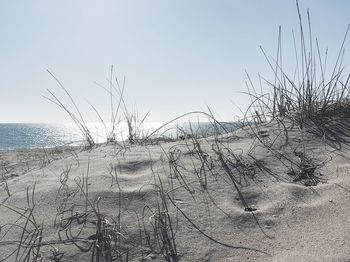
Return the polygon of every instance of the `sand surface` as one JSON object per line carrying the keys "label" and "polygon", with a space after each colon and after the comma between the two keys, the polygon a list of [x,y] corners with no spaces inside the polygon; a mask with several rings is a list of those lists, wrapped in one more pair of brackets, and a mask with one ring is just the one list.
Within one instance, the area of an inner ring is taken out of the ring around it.
{"label": "sand surface", "polygon": [[[0,177],[3,181],[0,188],[0,260],[10,255],[5,261],[22,261],[28,257],[31,262],[37,254],[37,261],[89,261],[101,246],[111,246],[113,261],[165,261],[164,253],[176,254],[168,260],[195,261],[348,261],[350,257],[350,174],[349,150],[345,145],[336,149],[322,138],[300,130],[292,125],[282,127],[275,123],[263,126],[259,130],[241,129],[234,133],[205,139],[180,141],[153,145],[140,145],[121,148],[115,145],[101,145],[89,150],[78,148],[61,148],[46,150],[5,151],[0,153]],[[300,166],[305,166],[305,161],[314,167],[311,177],[301,177]],[[100,255],[100,261],[107,259]],[[99,237],[102,231],[105,237]]]}

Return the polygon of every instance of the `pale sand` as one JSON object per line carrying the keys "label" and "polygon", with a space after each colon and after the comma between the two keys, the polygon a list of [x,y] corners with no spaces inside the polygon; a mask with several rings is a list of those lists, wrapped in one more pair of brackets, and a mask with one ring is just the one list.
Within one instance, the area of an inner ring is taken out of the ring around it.
{"label": "pale sand", "polygon": [[[157,192],[153,184],[159,184],[158,176],[162,180],[165,191],[173,189],[169,194],[179,209],[203,232],[219,242],[240,248],[233,248],[216,243],[201,233],[168,201],[169,214],[172,219],[177,251],[181,261],[341,261],[350,259],[350,176],[349,149],[345,146],[340,150],[335,150],[318,138],[290,127],[287,146],[283,146],[285,137],[281,133],[273,146],[283,155],[299,161],[293,151],[302,151],[320,165],[317,173],[322,174],[320,183],[310,187],[302,185],[306,181],[296,182],[288,174],[289,164],[284,161],[285,165],[258,143],[249,129],[242,129],[233,134],[221,136],[222,148],[226,147],[244,158],[246,166],[229,166],[248,205],[258,210],[252,212],[246,212],[232,183],[213,150],[214,138],[200,140],[203,151],[207,152],[213,166],[212,175],[207,169],[207,191],[200,188],[197,175],[201,166],[190,142],[188,147],[184,141],[145,146],[135,146],[122,151],[111,145],[102,145],[91,150],[72,149],[40,150],[0,152],[0,173],[6,174],[11,197],[1,186],[0,195],[0,226],[0,260],[17,247],[8,241],[20,241],[22,231],[15,227],[9,227],[10,223],[24,226],[25,221],[16,213],[5,206],[27,208],[26,192],[27,186],[31,190],[35,182],[35,206],[34,213],[37,224],[43,225],[43,242],[58,241],[58,225],[54,226],[55,217],[64,199],[68,199],[66,209],[76,203],[71,214],[84,212],[84,196],[79,193],[74,197],[73,193],[77,182],[81,182],[88,169],[89,200],[94,201],[98,196],[100,212],[107,215],[107,219],[118,216],[120,204],[121,226],[120,233],[125,237],[122,248],[129,248],[129,261],[140,261],[143,256],[146,261],[165,261],[153,236],[149,234],[149,244],[144,230],[150,233],[157,218],[150,210],[156,211]],[[60,261],[90,261],[91,252],[83,253],[74,245],[55,244],[41,248],[42,261],[48,261],[54,247],[63,255]],[[188,185],[194,192],[193,196],[175,179],[170,179],[169,152],[174,152],[178,170],[184,175]],[[280,130],[277,125],[265,126],[266,132],[260,132],[263,139],[272,141]],[[78,237],[93,240],[95,224],[89,224]],[[70,167],[68,187],[60,187],[64,172]],[[112,182],[110,171],[111,164],[116,168],[118,183]],[[265,169],[260,170],[248,154],[254,156]],[[231,154],[225,153],[225,161],[235,161]],[[71,228],[77,230],[82,226],[73,222]],[[61,241],[67,240],[67,236],[63,232]],[[15,255],[6,260],[15,261]],[[87,219],[95,220],[92,213]]]}

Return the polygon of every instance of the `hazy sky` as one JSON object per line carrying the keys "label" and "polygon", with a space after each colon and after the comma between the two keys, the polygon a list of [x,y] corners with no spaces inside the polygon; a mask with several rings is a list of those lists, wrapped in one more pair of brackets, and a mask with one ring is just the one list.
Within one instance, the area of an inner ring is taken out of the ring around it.
{"label": "hazy sky", "polygon": [[[51,70],[62,82],[76,100],[88,120],[97,120],[87,101],[91,102],[105,117],[109,113],[109,95],[93,82],[106,84],[111,64],[115,64],[116,74],[121,78],[126,75],[125,99],[131,107],[136,107],[141,115],[150,111],[148,121],[165,121],[184,113],[209,106],[223,120],[232,120],[237,111],[231,101],[244,107],[249,100],[239,92],[245,91],[245,68],[254,78],[258,72],[269,78],[271,72],[259,48],[261,44],[270,55],[275,55],[277,46],[278,26],[282,25],[284,58],[285,64],[294,63],[294,52],[292,46],[292,28],[298,33],[298,19],[294,0],[156,0],[95,1],[85,0],[78,1],[74,0],[0,0],[0,122],[59,122],[70,121],[64,112],[43,98],[47,88],[63,98],[63,94],[46,69]],[[322,51],[328,46],[331,57],[337,54],[350,18],[350,1],[310,0],[299,0],[302,12],[306,18],[306,8],[310,7],[314,36],[318,36]],[[346,64],[350,61],[348,54],[345,59]],[[350,41],[346,43],[348,49]]]}

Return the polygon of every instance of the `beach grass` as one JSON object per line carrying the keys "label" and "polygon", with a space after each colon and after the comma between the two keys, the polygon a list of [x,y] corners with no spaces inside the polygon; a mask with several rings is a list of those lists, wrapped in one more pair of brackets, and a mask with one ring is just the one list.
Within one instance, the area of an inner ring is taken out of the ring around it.
{"label": "beach grass", "polygon": [[[326,194],[332,189],[316,186],[327,181],[323,177],[325,164],[334,167],[322,153],[324,147],[331,145],[333,150],[326,153],[340,162],[341,149],[348,150],[346,137],[350,134],[348,126],[350,105],[348,84],[350,75],[344,75],[343,59],[348,26],[335,64],[328,75],[317,41],[315,47],[312,40],[310,14],[307,10],[307,37],[300,10],[297,2],[300,31],[300,51],[294,41],[297,64],[297,78],[288,76],[282,66],[282,47],[280,30],[276,60],[272,59],[261,49],[273,73],[274,81],[265,81],[270,91],[259,93],[248,73],[248,94],[252,101],[242,121],[245,125],[235,132],[220,133],[223,127],[210,110],[189,112],[169,121],[153,132],[145,134],[141,131],[148,114],[141,117],[127,108],[124,95],[125,79],[122,84],[114,75],[112,66],[107,88],[101,85],[110,97],[111,127],[110,131],[96,108],[91,105],[104,127],[107,139],[105,145],[97,145],[75,101],[60,81],[49,71],[70,101],[71,108],[67,105],[50,90],[48,99],[68,114],[85,137],[87,144],[84,150],[73,148],[64,156],[55,160],[52,152],[46,151],[18,177],[11,179],[7,178],[9,162],[0,164],[4,193],[1,197],[0,209],[5,210],[0,221],[0,261],[167,261],[274,260],[288,260],[288,252],[292,252],[293,258],[309,252],[290,248],[292,241],[317,241],[319,227],[312,219],[320,219],[316,212],[334,200],[320,198],[304,211],[300,211],[302,201],[308,202],[318,191]],[[151,141],[160,129],[182,118],[194,114],[204,115],[217,131],[207,137],[201,137],[192,126],[175,140],[157,144]],[[116,136],[117,128],[121,121],[126,121],[128,129],[126,141],[117,141]],[[338,245],[334,252],[342,251],[341,258],[347,257],[346,246]],[[343,207],[334,205],[329,213],[345,211]],[[332,196],[342,203],[348,201],[338,193]],[[282,233],[287,228],[290,239],[285,239]],[[13,164],[13,173],[24,166]],[[308,221],[305,227],[299,224],[302,218]],[[342,228],[337,228],[336,237],[340,238]],[[324,251],[311,248],[315,259],[316,252]],[[270,230],[275,224],[277,235]],[[17,153],[13,152],[10,157],[15,158]],[[312,234],[304,233],[313,228]],[[314,136],[322,132],[322,137]],[[334,144],[342,146],[333,148]],[[319,243],[311,242],[319,247]]]}

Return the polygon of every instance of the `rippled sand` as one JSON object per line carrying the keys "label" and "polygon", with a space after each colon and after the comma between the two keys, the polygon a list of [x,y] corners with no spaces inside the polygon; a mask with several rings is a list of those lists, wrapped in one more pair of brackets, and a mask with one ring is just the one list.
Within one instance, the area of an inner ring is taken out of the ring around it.
{"label": "rippled sand", "polygon": [[[248,128],[221,137],[196,140],[191,139],[174,142],[121,148],[115,145],[101,145],[88,150],[80,148],[59,148],[45,151],[40,150],[9,151],[0,153],[0,169],[2,177],[7,180],[8,192],[1,186],[0,193],[0,260],[15,250],[22,254],[30,244],[30,232],[42,232],[40,255],[45,261],[61,256],[61,261],[87,261],[91,258],[96,240],[97,208],[105,228],[112,228],[118,237],[110,243],[119,249],[112,254],[116,257],[137,261],[142,259],[152,261],[164,261],[165,247],[161,248],[162,238],[158,227],[165,217],[169,218],[165,232],[175,240],[177,257],[184,261],[328,261],[345,260],[350,257],[350,218],[350,177],[349,150],[346,146],[336,150],[321,139],[309,133],[302,133],[292,126],[288,126],[288,139],[277,124],[271,124],[260,130],[259,137],[269,143],[273,141],[274,153],[260,143]],[[305,152],[317,167],[312,179],[301,177],[295,180],[298,170],[286,161],[284,157],[297,161],[303,161],[300,152]],[[26,227],[26,220],[23,216],[26,209],[33,210],[33,217],[41,230],[36,229],[30,221]],[[24,226],[26,239],[22,239],[22,247],[18,249]],[[16,253],[7,260],[14,261]],[[162,200],[163,195],[166,200],[166,209]],[[31,192],[35,184],[34,197]]]}

